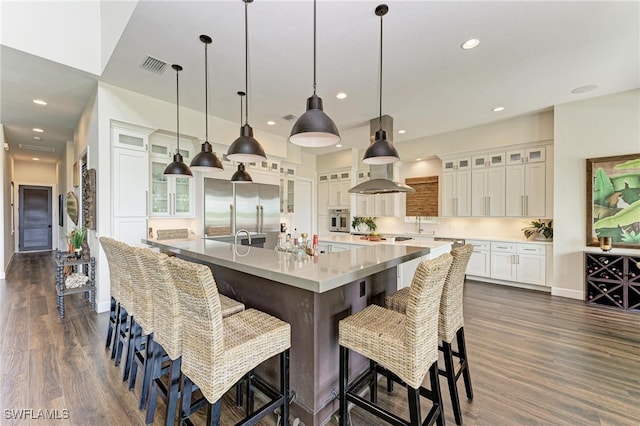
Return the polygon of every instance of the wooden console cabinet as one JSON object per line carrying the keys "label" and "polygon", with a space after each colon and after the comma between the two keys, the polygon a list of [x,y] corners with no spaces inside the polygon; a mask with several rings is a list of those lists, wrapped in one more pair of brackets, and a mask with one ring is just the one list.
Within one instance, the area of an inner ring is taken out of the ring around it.
{"label": "wooden console cabinet", "polygon": [[590,305],[595,305],[631,311],[640,313],[640,255],[636,256],[619,255],[602,253],[585,253],[585,302]]}

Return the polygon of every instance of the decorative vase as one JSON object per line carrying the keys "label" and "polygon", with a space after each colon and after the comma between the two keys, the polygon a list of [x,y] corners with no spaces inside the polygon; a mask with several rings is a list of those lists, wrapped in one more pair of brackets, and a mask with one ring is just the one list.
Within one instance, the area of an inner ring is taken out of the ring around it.
{"label": "decorative vase", "polygon": [[364,223],[360,223],[357,227],[358,232],[364,233],[368,233],[369,231],[369,227],[368,225]]}
{"label": "decorative vase", "polygon": [[78,248],[74,249],[76,259],[80,259],[81,257],[81,248]]}

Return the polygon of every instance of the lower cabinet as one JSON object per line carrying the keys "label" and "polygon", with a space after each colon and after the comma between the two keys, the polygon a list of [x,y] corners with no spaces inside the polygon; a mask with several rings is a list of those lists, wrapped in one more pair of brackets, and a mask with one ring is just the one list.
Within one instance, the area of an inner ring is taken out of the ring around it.
{"label": "lower cabinet", "polygon": [[552,254],[547,252],[551,247],[546,244],[503,242],[476,240],[467,240],[467,243],[474,245],[474,249],[466,271],[468,275],[480,278],[490,278],[491,280],[546,286],[550,285],[547,275],[551,269],[549,264]]}
{"label": "lower cabinet", "polygon": [[467,268],[467,274],[479,277],[490,277],[491,273],[491,261],[490,242],[477,240],[466,240],[466,243],[473,245],[473,250]]}
{"label": "lower cabinet", "polygon": [[599,253],[585,253],[585,300],[587,304],[640,312],[640,256],[630,256]]}

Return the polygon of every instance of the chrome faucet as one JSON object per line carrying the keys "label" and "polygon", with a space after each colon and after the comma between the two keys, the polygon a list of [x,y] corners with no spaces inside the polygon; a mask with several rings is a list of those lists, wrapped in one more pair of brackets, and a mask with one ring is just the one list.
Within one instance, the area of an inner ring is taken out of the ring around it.
{"label": "chrome faucet", "polygon": [[248,238],[248,244],[251,245],[251,237],[250,233],[246,230],[244,229],[240,229],[235,233],[234,244],[238,245],[238,238],[239,234],[245,232]]}

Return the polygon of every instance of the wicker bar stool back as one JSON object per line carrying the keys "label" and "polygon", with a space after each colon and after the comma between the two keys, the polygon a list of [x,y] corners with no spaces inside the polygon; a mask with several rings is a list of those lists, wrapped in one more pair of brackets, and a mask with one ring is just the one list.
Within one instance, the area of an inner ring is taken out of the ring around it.
{"label": "wicker bar stool back", "polygon": [[[191,384],[197,385],[209,406],[209,424],[218,424],[220,416],[221,397],[257,366],[275,355],[280,355],[280,391],[275,390],[257,378],[254,385],[272,399],[264,405],[270,409],[259,409],[237,424],[255,424],[279,407],[283,424],[288,424],[288,417],[290,325],[261,311],[250,309],[223,318],[218,290],[211,271],[207,266],[171,258],[168,263],[178,289],[183,313],[189,312],[183,316],[183,353],[182,372],[185,377],[183,399],[183,408],[190,393]],[[183,420],[191,414],[189,410],[183,413]]]}
{"label": "wicker bar stool back", "polygon": [[[119,272],[116,267],[112,252],[112,247],[111,243],[112,239],[105,237],[100,237],[99,241],[105,253],[109,269],[110,285],[110,311],[105,349],[110,349],[113,343],[114,331],[115,330],[120,308],[119,299]],[[112,351],[112,360],[115,356],[115,344]]]}
{"label": "wicker bar stool back", "polygon": [[[440,348],[444,356],[444,369],[439,370],[440,374],[447,377],[448,384],[455,420],[458,425],[462,425],[462,417],[456,383],[459,377],[463,378],[468,399],[473,399],[473,393],[468,364],[464,334],[463,305],[463,295],[465,272],[474,247],[470,244],[451,249],[453,261],[446,278],[440,303],[438,333],[442,344]],[[401,312],[405,312],[407,306],[408,288],[404,288],[391,295],[386,297],[385,301],[388,308]],[[457,336],[458,351],[454,351],[451,344]],[[457,369],[454,364],[454,356],[460,361]]]}
{"label": "wicker bar stool back", "polygon": [[116,311],[114,329],[115,333],[112,350],[111,358],[115,360],[115,365],[119,367],[124,346],[127,340],[129,323],[129,316],[133,314],[133,298],[131,280],[128,269],[125,267],[126,257],[126,249],[127,245],[117,240],[106,237],[100,237],[100,242],[103,247],[108,260],[110,275],[110,281],[111,285],[115,284],[115,289],[118,303]]}
{"label": "wicker bar stool back", "polygon": [[[423,424],[420,414],[420,395],[425,396],[434,403],[424,424],[443,423],[443,417],[437,367],[438,351],[438,312],[444,281],[452,261],[452,256],[447,253],[435,259],[421,262],[416,269],[409,291],[406,315],[373,304],[339,322],[340,363],[340,403],[339,416],[340,425],[346,425],[348,401],[391,423],[413,425]],[[382,372],[407,387],[410,420],[408,421],[375,405],[377,397],[377,372]],[[370,368],[349,384],[348,378],[350,349],[370,359]],[[370,386],[370,402],[359,395],[359,390],[366,385]],[[428,372],[430,377],[431,389],[422,388],[421,384]]]}

